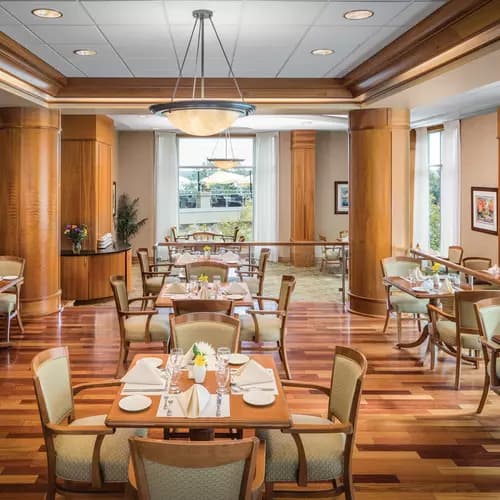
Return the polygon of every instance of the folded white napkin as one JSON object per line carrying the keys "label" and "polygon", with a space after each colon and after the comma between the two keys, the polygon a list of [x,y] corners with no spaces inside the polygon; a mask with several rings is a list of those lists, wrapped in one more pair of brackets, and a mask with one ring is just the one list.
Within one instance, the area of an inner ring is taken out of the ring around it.
{"label": "folded white napkin", "polygon": [[233,380],[235,384],[241,386],[258,384],[262,383],[271,382],[275,379],[273,377],[264,367],[254,360],[250,360],[246,365],[244,365],[240,372],[233,376]]}
{"label": "folded white napkin", "polygon": [[143,384],[159,386],[159,385],[164,386],[165,382],[160,373],[154,366],[149,363],[136,363],[133,368],[129,370],[121,380],[121,381],[125,383],[136,384]]}
{"label": "folded white napkin", "polygon": [[243,287],[239,284],[233,281],[227,289],[227,293],[232,294],[245,294],[246,292],[245,288]]}
{"label": "folded white napkin", "polygon": [[495,265],[490,268],[488,268],[487,272],[491,274],[498,274],[500,273],[500,269],[498,265],[495,264]]}
{"label": "folded white napkin", "polygon": [[222,256],[222,260],[225,262],[238,260],[239,258],[239,256],[231,251],[228,251]]}
{"label": "folded white napkin", "polygon": [[183,294],[186,293],[186,289],[185,284],[184,284],[177,282],[173,282],[175,283],[170,283],[166,288],[167,293],[179,294]]}
{"label": "folded white napkin", "polygon": [[200,384],[194,384],[191,388],[177,396],[178,401],[186,417],[193,418],[200,416],[200,415],[210,400],[210,395],[207,389]]}
{"label": "folded white napkin", "polygon": [[[203,341],[195,342],[185,354],[183,358],[183,366],[189,365],[193,361],[194,357],[194,346],[197,345],[198,349],[204,354],[206,358],[210,358],[215,357],[215,351],[213,347],[209,344]],[[209,359],[206,361],[209,362]]]}
{"label": "folded white napkin", "polygon": [[193,360],[194,356],[194,352],[193,351],[194,343],[190,348],[185,354],[183,358],[183,366],[189,365]]}
{"label": "folded white napkin", "polygon": [[191,255],[186,253],[187,254],[182,254],[178,259],[176,263],[178,265],[184,265],[192,263],[196,261],[196,258]]}

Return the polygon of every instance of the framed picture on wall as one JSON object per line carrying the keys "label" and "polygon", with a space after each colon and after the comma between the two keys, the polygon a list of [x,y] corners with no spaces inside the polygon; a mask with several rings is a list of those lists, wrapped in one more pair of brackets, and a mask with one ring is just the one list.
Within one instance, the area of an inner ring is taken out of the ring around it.
{"label": "framed picture on wall", "polygon": [[114,217],[116,216],[117,206],[117,202],[116,191],[117,185],[115,181],[112,184],[112,216]]}
{"label": "framed picture on wall", "polygon": [[348,214],[349,204],[349,199],[348,182],[344,181],[335,181],[335,214]]}
{"label": "framed picture on wall", "polygon": [[498,188],[471,187],[471,230],[483,232],[496,235],[498,234]]}

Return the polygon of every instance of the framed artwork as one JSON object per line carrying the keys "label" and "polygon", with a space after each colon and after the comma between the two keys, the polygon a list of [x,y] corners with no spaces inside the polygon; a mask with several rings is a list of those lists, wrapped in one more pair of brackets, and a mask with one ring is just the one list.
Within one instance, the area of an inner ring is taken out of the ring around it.
{"label": "framed artwork", "polygon": [[335,181],[335,214],[348,214],[349,204],[349,199],[348,182],[344,181]]}
{"label": "framed artwork", "polygon": [[471,230],[483,232],[496,235],[498,234],[498,188],[471,187]]}
{"label": "framed artwork", "polygon": [[117,186],[115,181],[113,181],[112,186],[112,216],[114,217],[116,216],[117,206],[116,190]]}

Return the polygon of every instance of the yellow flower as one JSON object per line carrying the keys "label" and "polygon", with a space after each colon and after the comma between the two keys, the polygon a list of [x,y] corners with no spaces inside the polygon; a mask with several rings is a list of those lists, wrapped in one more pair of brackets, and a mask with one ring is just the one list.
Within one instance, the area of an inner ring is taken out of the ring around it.
{"label": "yellow flower", "polygon": [[432,266],[432,270],[434,273],[438,273],[441,267],[441,264],[436,262]]}
{"label": "yellow flower", "polygon": [[208,276],[202,273],[199,277],[199,281],[202,282],[208,283]]}
{"label": "yellow flower", "polygon": [[210,246],[204,246],[203,249],[206,253],[207,252],[211,250]]}
{"label": "yellow flower", "polygon": [[206,364],[205,356],[202,354],[197,354],[194,360],[194,365],[197,366],[205,366]]}

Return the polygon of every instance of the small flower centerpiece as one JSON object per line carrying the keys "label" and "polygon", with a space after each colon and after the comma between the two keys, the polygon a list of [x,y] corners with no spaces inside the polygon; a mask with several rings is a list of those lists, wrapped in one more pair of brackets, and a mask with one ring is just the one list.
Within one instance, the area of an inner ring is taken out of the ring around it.
{"label": "small flower centerpiece", "polygon": [[205,258],[208,259],[210,258],[211,247],[207,245],[203,247],[204,255]]}
{"label": "small flower centerpiece", "polygon": [[88,229],[87,225],[83,224],[67,224],[65,228],[64,233],[72,242],[72,250],[74,254],[80,254],[83,240],[88,237]]}
{"label": "small flower centerpiece", "polygon": [[436,262],[431,267],[433,275],[432,274],[434,288],[439,288],[440,286],[439,274],[438,274],[441,267],[441,264]]}
{"label": "small flower centerpiece", "polygon": [[193,372],[195,383],[203,383],[205,379],[207,370],[206,363],[206,359],[203,354],[199,353],[199,354],[195,355],[194,361]]}
{"label": "small flower centerpiece", "polygon": [[208,299],[208,276],[202,273],[199,277],[198,280],[200,284],[200,299],[204,300]]}

